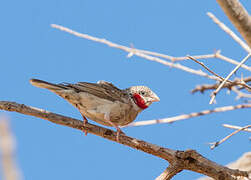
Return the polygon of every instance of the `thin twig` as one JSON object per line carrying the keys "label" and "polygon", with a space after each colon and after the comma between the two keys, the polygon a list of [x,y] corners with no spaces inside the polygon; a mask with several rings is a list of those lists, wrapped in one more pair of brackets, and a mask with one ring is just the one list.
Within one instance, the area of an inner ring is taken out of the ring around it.
{"label": "thin twig", "polygon": [[240,105],[232,106],[226,106],[220,107],[210,110],[206,110],[198,112],[188,114],[184,114],[172,117],[155,120],[150,120],[134,122],[124,127],[133,126],[141,126],[157,124],[166,123],[173,123],[173,122],[187,119],[200,116],[207,115],[213,113],[229,111],[238,109],[247,108],[251,108],[251,104],[238,104]]}
{"label": "thin twig", "polygon": [[[200,92],[202,93],[207,90],[217,89],[217,88],[219,85],[219,83],[215,83],[217,84],[211,84],[197,85],[191,92],[191,93]],[[227,88],[231,90],[234,90],[234,86],[238,85],[239,83],[239,82],[243,81],[244,83],[251,82],[251,76],[249,77],[247,77],[241,80],[241,79],[236,78],[236,79],[231,82],[233,83],[229,83],[223,84],[225,85],[221,88]]]}
{"label": "thin twig", "polygon": [[[237,65],[240,63],[235,60],[230,58],[229,58],[221,54],[220,50],[217,50],[216,52],[212,54],[198,55],[197,55],[192,56],[197,59],[204,59],[217,58],[232,64]],[[145,50],[137,49],[135,49],[135,50],[148,55],[151,55],[163,58],[169,60],[171,60],[172,62],[183,61],[189,59],[187,56],[180,57],[176,57],[159,53],[154,52]],[[251,67],[248,66],[244,64],[241,67],[249,71],[251,71]]]}
{"label": "thin twig", "polygon": [[139,49],[133,48],[137,51],[143,53],[147,55],[150,55],[163,58],[169,60],[173,61],[174,63],[174,60],[173,60],[175,57],[160,53],[150,51]]}
{"label": "thin twig", "polygon": [[78,37],[83,38],[90,40],[108,45],[108,46],[120,49],[129,53],[128,56],[128,57],[132,57],[130,56],[135,55],[151,61],[154,61],[165,65],[170,67],[179,69],[190,73],[194,74],[211,79],[216,80],[218,79],[213,76],[211,76],[204,72],[200,70],[195,70],[191,68],[185,66],[178,63],[169,62],[165,60],[152,56],[147,55],[141,52],[134,48],[131,48],[114,43],[105,39],[95,37],[85,34],[80,33],[72,30],[68,28],[58,25],[54,24],[50,25],[54,28],[61,30],[74,35]]}
{"label": "thin twig", "polygon": [[251,50],[249,46],[243,41],[229,28],[223,23],[218,19],[210,12],[207,13],[207,14],[220,28],[228,34],[238,43],[239,43],[240,46],[249,53],[251,53]]}
{"label": "thin twig", "polygon": [[[166,59],[167,59],[173,62],[186,60],[189,59],[187,56],[180,57],[176,57],[168,55],[167,55],[160,53],[139,49],[135,49],[138,51],[145,54],[150,55],[156,56],[159,57]],[[216,53],[212,54],[198,55],[192,56],[198,59],[205,59],[214,58],[216,57]]]}
{"label": "thin twig", "polygon": [[212,74],[219,78],[219,79],[223,81],[225,79],[223,78],[211,70],[206,66],[204,65],[205,64],[195,59],[194,57],[187,55],[188,58],[194,61],[199,64]]}
{"label": "thin twig", "polygon": [[[251,47],[251,34],[250,36],[251,30],[251,20],[250,16],[248,12],[239,0],[217,0],[217,1],[224,12],[227,16],[231,22],[240,33],[250,47]],[[249,9],[250,11],[250,7],[248,5]],[[248,0],[247,2],[249,2]]]}
{"label": "thin twig", "polygon": [[[201,62],[197,60],[193,57],[188,55],[187,57],[199,64],[212,74],[219,78],[221,81],[221,82],[224,81],[224,78],[223,78],[211,70]],[[251,87],[249,87],[246,83],[242,81],[238,82],[238,81],[235,82],[228,80],[225,81],[231,84],[229,85],[233,84],[240,85],[244,87],[245,87],[251,91]]]}
{"label": "thin twig", "polygon": [[[63,31],[67,32],[76,36],[90,40],[108,45],[108,46],[120,49],[129,53],[128,56],[129,57],[133,56],[131,55],[136,55],[140,57],[144,58],[148,60],[157,62],[163,64],[167,66],[176,68],[190,73],[205,77],[211,79],[216,80],[218,79],[213,76],[211,76],[204,72],[200,70],[195,70],[191,68],[185,66],[178,63],[168,62],[162,59],[155,57],[147,55],[148,54],[161,57],[167,59],[171,59],[169,60],[175,61],[175,57],[170,56],[159,53],[157,53],[149,51],[141,50],[120,45],[104,39],[95,37],[85,34],[77,32],[65,27],[59,25],[53,24],[51,24],[52,27],[60,30]],[[250,70],[251,68],[247,66],[246,65],[245,69]],[[237,63],[233,60],[229,62],[232,63],[236,64]],[[220,58],[224,57],[225,56],[220,56]],[[226,60],[226,58],[223,58],[223,60]],[[197,57],[202,57],[200,56],[194,56]],[[217,56],[217,54],[214,55]],[[209,55],[204,55],[207,56]]]}
{"label": "thin twig", "polygon": [[[208,54],[202,55],[194,55],[193,57],[197,59],[205,59],[216,58],[216,53],[212,54]],[[186,56],[182,57],[174,57],[171,59],[173,62],[180,61],[188,60],[189,58]]]}
{"label": "thin twig", "polygon": [[[221,54],[216,52],[215,57],[216,58],[220,59],[232,64],[237,65],[239,64],[239,62],[233,59],[227,57]],[[251,71],[251,67],[244,64],[242,64],[241,67],[249,71]]]}
{"label": "thin twig", "polygon": [[248,129],[242,129],[244,127],[238,126],[236,126],[227,124],[223,124],[224,127],[233,129],[237,129],[237,130],[241,129],[243,130],[244,131],[251,132],[251,129],[247,128]]}
{"label": "thin twig", "polygon": [[214,144],[209,147],[212,149],[213,149],[221,144],[234,135],[241,131],[243,131],[243,130],[248,128],[251,127],[251,125],[246,125],[248,126],[245,126],[235,131],[221,140],[213,143],[209,143],[212,144]]}
{"label": "thin twig", "polygon": [[222,83],[221,81],[221,83],[217,89],[212,93],[210,102],[208,103],[211,104],[214,102],[214,101],[217,94],[227,81],[240,67],[240,66],[246,62],[249,58],[250,56],[251,58],[251,53],[249,54],[235,67],[224,80]]}
{"label": "thin twig", "polygon": [[236,99],[239,100],[237,99],[244,98],[251,98],[251,93],[247,94],[249,93],[245,93],[241,91],[235,87],[232,87],[231,90],[235,92],[237,95]]}

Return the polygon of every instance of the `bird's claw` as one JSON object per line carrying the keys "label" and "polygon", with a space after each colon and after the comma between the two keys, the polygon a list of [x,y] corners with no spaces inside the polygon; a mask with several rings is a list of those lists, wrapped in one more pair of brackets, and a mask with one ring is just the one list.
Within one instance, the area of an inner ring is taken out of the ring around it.
{"label": "bird's claw", "polygon": [[121,134],[124,135],[126,134],[118,127],[115,128],[117,129],[116,136],[116,141],[119,142],[119,137]]}
{"label": "bird's claw", "polygon": [[[83,115],[82,114],[83,120],[83,126],[85,127],[88,122],[87,118]],[[87,130],[83,129],[83,131],[85,135],[86,137],[88,133],[88,131]]]}

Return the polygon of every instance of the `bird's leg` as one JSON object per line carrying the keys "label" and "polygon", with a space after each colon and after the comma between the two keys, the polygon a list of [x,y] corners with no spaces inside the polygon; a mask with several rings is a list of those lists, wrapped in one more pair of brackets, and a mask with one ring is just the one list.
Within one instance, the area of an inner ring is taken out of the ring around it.
{"label": "bird's leg", "polygon": [[110,113],[105,113],[104,118],[109,124],[115,128],[116,128],[117,132],[116,135],[116,139],[118,143],[119,141],[120,132],[122,134],[124,134],[120,128],[110,120]]}
{"label": "bird's leg", "polygon": [[[87,118],[83,115],[81,114],[83,118],[83,126],[85,127],[88,122]],[[83,129],[83,131],[85,134],[86,137],[88,133],[88,131],[87,130]]]}

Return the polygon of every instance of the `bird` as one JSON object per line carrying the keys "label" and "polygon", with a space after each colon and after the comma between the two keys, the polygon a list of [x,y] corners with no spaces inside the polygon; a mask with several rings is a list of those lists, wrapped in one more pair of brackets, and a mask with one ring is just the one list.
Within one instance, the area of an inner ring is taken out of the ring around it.
{"label": "bird", "polygon": [[[30,79],[30,83],[34,86],[47,89],[60,96],[66,100],[75,107],[79,110],[83,118],[84,126],[88,123],[87,118],[96,122],[102,125],[116,128],[117,132],[116,139],[118,142],[120,133],[123,133],[120,127],[125,126],[129,124],[135,120],[138,114],[148,107],[154,102],[160,101],[159,97],[149,88],[146,86],[132,86],[128,88],[124,89],[120,89],[111,83],[103,80],[96,83],[84,82],[79,82],[74,84],[68,83],[62,83],[56,84],[37,79]],[[87,136],[87,129],[85,133]]]}

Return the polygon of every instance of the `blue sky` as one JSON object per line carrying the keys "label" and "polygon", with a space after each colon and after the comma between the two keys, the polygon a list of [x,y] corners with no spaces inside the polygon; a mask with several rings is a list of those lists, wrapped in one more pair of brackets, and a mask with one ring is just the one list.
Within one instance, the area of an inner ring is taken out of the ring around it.
{"label": "blue sky", "polygon": [[[112,82],[120,88],[126,88],[133,85],[147,85],[160,97],[161,101],[154,104],[138,116],[136,121],[162,118],[228,105],[234,105],[243,101],[236,101],[234,92],[227,96],[225,89],[221,91],[217,97],[217,105],[208,105],[210,92],[202,94],[190,94],[190,90],[198,84],[213,83],[213,81],[134,56],[128,59],[125,52],[117,49],[110,48],[102,44],[79,38],[61,31],[51,28],[50,24],[59,24],[75,30],[128,46],[132,44],[137,48],[159,52],[174,56],[194,55],[211,53],[221,48],[223,54],[240,61],[247,54],[244,50],[212,22],[206,14],[210,10],[227,25],[236,31],[215,1],[189,1],[183,0],[173,1],[155,0],[143,1],[119,1],[111,0],[105,1],[85,0],[63,1],[55,0],[33,1],[29,0],[19,1],[0,1],[1,30],[0,28],[1,68],[0,74],[1,86],[0,100],[8,100],[29,105],[76,118],[81,119],[79,112],[65,101],[49,91],[36,88],[29,84],[29,78],[37,78],[53,82],[76,82],[80,81],[95,82],[99,80],[104,80]],[[86,138],[82,132],[66,127],[61,126],[36,118],[15,113],[6,113],[11,119],[11,125],[17,141],[17,160],[24,178],[28,180],[59,179],[63,180],[78,179],[155,179],[169,164],[160,159],[113,142],[108,141],[90,134]],[[212,151],[207,143],[221,139],[233,131],[220,126],[225,123],[243,126],[249,124],[251,113],[249,109],[244,109],[224,113],[205,116],[182,121],[176,123],[127,128],[123,131],[128,135],[159,145],[179,150],[194,149],[203,155],[221,164],[226,164],[236,159],[245,152],[250,151],[249,133],[240,133],[219,147]],[[217,59],[209,59],[202,61],[220,75],[225,76],[235,67]],[[197,178],[201,175],[191,172],[185,171],[173,178],[176,180]],[[242,72],[245,77],[251,74],[247,70],[239,70],[236,75],[240,77]],[[192,62],[182,63],[199,70],[199,65]],[[245,2],[245,7],[251,7],[251,2]],[[251,66],[250,60],[247,65]]]}

